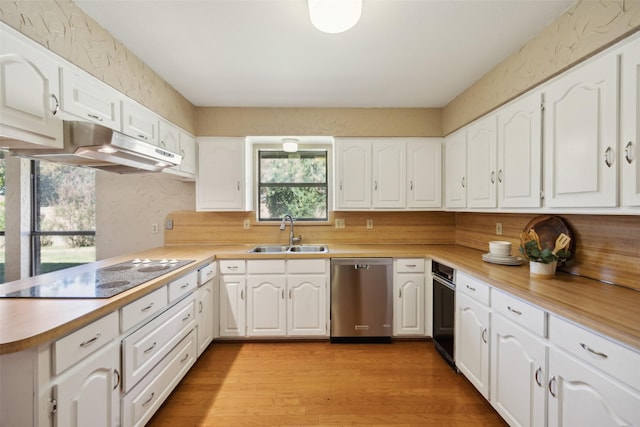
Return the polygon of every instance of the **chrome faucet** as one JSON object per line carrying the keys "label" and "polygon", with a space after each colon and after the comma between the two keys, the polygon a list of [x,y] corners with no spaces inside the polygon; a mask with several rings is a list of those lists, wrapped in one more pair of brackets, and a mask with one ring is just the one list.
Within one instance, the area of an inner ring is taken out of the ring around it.
{"label": "chrome faucet", "polygon": [[286,226],[285,221],[289,220],[290,224],[289,245],[289,246],[293,246],[296,243],[300,243],[302,240],[302,236],[295,237],[294,230],[294,219],[290,214],[286,214],[283,218],[281,223],[280,225],[280,229],[281,231],[285,230]]}

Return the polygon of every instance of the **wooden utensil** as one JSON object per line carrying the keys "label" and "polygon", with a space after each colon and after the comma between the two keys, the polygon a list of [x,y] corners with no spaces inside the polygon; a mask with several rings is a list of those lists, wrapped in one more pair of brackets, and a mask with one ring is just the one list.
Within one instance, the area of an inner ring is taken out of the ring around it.
{"label": "wooden utensil", "polygon": [[542,251],[542,246],[541,248],[540,240],[538,235],[534,229],[530,229],[529,232],[530,237],[531,235],[531,239],[535,240],[537,244],[538,249],[541,251]]}
{"label": "wooden utensil", "polygon": [[558,252],[563,249],[568,248],[569,244],[570,244],[571,238],[562,232],[557,238],[555,244],[554,250],[552,252],[555,256],[557,252]]}

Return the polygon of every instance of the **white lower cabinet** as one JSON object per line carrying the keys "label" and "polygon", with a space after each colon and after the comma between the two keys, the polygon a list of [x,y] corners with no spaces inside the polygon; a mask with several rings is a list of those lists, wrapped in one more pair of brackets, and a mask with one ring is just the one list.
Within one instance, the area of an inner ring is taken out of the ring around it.
{"label": "white lower cabinet", "polygon": [[309,274],[307,275],[289,275],[287,278],[287,293],[288,297],[287,308],[287,336],[327,336],[327,289],[326,276],[317,274]]}
{"label": "white lower cabinet", "polygon": [[247,336],[282,336],[286,335],[286,277],[283,275],[260,275],[247,277]]}
{"label": "white lower cabinet", "polygon": [[200,356],[213,340],[214,336],[215,299],[214,284],[213,280],[212,280],[199,287],[196,296],[196,316],[197,328],[198,350],[198,356]]}
{"label": "white lower cabinet", "polygon": [[420,258],[415,259],[397,259],[395,266],[396,273],[394,278],[393,293],[394,297],[393,302],[393,327],[395,336],[425,336],[425,307],[426,303],[425,298],[425,260]]}
{"label": "white lower cabinet", "polygon": [[220,337],[240,337],[246,335],[246,264],[244,260],[221,260],[219,263],[219,270],[221,273],[219,288],[220,293],[219,298],[219,333]]}
{"label": "white lower cabinet", "polygon": [[455,320],[456,324],[455,345],[455,362],[457,367],[487,400],[489,396],[489,332],[490,312],[489,308],[460,292],[456,292],[456,311]]}

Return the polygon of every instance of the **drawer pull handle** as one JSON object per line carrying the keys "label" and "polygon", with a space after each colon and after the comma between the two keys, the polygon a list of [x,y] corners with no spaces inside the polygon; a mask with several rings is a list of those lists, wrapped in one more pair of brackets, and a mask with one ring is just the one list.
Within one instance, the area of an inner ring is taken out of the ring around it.
{"label": "drawer pull handle", "polygon": [[399,289],[399,297],[401,300],[402,296],[402,289]]}
{"label": "drawer pull handle", "polygon": [[292,291],[290,288],[289,293],[289,299],[292,299]]}
{"label": "drawer pull handle", "polygon": [[180,360],[180,363],[183,363],[189,359],[189,355],[188,352],[182,360]]}
{"label": "drawer pull handle", "polygon": [[631,152],[631,151],[633,147],[633,143],[630,141],[628,141],[628,142],[626,145],[624,150],[625,154],[625,159],[629,165],[630,164],[631,164],[633,160],[633,155]]}
{"label": "drawer pull handle", "polygon": [[482,332],[481,337],[484,343],[486,344],[487,342],[487,328],[484,328]]}
{"label": "drawer pull handle", "polygon": [[80,347],[86,347],[92,344],[98,340],[100,338],[101,334],[102,333],[98,333],[97,335],[92,338],[81,343],[80,342]]}
{"label": "drawer pull handle", "polygon": [[189,285],[189,282],[185,283],[184,285],[180,286],[180,289],[184,289],[188,287],[189,287],[190,283]]}
{"label": "drawer pull handle", "polygon": [[154,399],[155,393],[156,392],[152,392],[151,395],[147,401],[145,401],[142,405],[143,407],[147,405]]}
{"label": "drawer pull handle", "polygon": [[154,303],[152,301],[149,305],[141,309],[142,312],[145,312],[149,310],[153,307]]}
{"label": "drawer pull handle", "polygon": [[150,347],[145,350],[144,349],[144,354],[146,354],[150,352],[156,347],[157,343],[155,341]]}
{"label": "drawer pull handle", "polygon": [[188,313],[186,317],[182,319],[183,322],[188,320],[190,318],[191,314],[192,313]]}
{"label": "drawer pull handle", "polygon": [[534,377],[536,382],[539,387],[542,387],[542,382],[540,376],[542,373],[542,367],[538,367],[536,371],[535,370],[535,375]]}
{"label": "drawer pull handle", "polygon": [[234,266],[227,266],[227,269],[230,270],[234,271],[238,269],[238,266],[236,265],[232,265]]}
{"label": "drawer pull handle", "polygon": [[490,178],[491,184],[495,184],[495,171],[492,171],[490,175]]}
{"label": "drawer pull handle", "polygon": [[244,290],[241,290],[241,292],[240,296],[241,300],[244,300]]}
{"label": "drawer pull handle", "polygon": [[468,285],[466,285],[466,288],[474,292],[476,291],[476,288],[472,287]]}
{"label": "drawer pull handle", "polygon": [[552,397],[556,397],[555,387],[556,379],[554,375],[550,380],[548,384],[548,389]]}
{"label": "drawer pull handle", "polygon": [[286,290],[282,289],[282,295],[281,293],[282,299],[285,299],[285,291]]}
{"label": "drawer pull handle", "polygon": [[148,140],[148,137],[147,136],[142,134],[138,134],[138,137],[145,140]]}
{"label": "drawer pull handle", "polygon": [[202,313],[203,309],[203,305],[202,301],[199,301],[199,313]]}
{"label": "drawer pull handle", "polygon": [[51,101],[55,102],[54,103],[54,104],[51,111],[52,115],[56,115],[60,110],[60,104],[55,94],[50,94]]}
{"label": "drawer pull handle", "polygon": [[612,164],[613,164],[611,158],[612,149],[613,148],[609,147],[605,150],[605,163],[608,168],[611,168]]}
{"label": "drawer pull handle", "polygon": [[418,266],[415,264],[406,264],[406,267],[409,268],[414,268]]}
{"label": "drawer pull handle", "polygon": [[114,369],[114,375],[116,379],[116,382],[113,388],[114,390],[117,389],[120,384],[121,378],[119,371],[116,369]]}
{"label": "drawer pull handle", "polygon": [[594,350],[584,343],[580,343],[580,346],[585,350],[599,357],[604,358],[608,358],[608,355],[604,353]]}
{"label": "drawer pull handle", "polygon": [[87,114],[88,117],[99,121],[103,121],[104,120],[100,117],[96,115],[92,114]]}
{"label": "drawer pull handle", "polygon": [[511,306],[507,306],[508,310],[513,313],[517,315],[522,315],[522,312],[512,308]]}

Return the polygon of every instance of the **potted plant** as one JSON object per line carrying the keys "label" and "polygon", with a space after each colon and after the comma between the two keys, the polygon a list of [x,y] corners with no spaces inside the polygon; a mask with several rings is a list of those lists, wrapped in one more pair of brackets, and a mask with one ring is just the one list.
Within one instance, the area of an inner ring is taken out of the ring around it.
{"label": "potted plant", "polygon": [[542,248],[536,232],[532,229],[527,233],[525,232],[521,233],[521,243],[520,251],[530,262],[530,276],[540,278],[551,278],[555,273],[557,265],[567,262],[571,254],[568,249],[571,238],[563,233],[558,236],[554,248]]}

